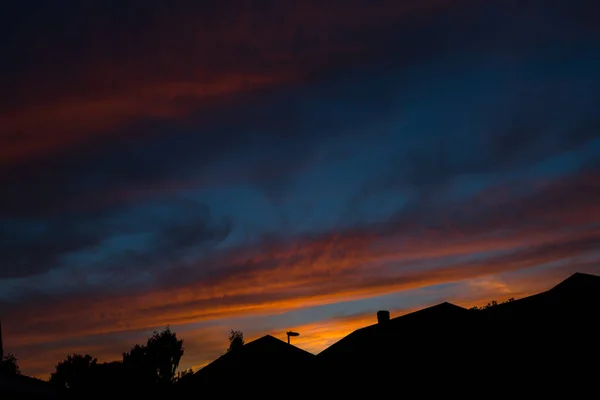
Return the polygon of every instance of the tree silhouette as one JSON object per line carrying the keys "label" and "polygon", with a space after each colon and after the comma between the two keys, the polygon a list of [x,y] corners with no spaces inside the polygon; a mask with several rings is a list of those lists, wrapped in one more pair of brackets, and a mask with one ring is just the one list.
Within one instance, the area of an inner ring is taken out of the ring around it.
{"label": "tree silhouette", "polygon": [[135,385],[146,386],[154,384],[156,381],[156,369],[149,360],[148,354],[146,346],[136,344],[130,351],[129,353],[123,353],[123,365],[127,372],[131,381]]}
{"label": "tree silhouette", "polygon": [[148,339],[147,347],[150,356],[156,366],[158,382],[173,382],[180,360],[184,352],[183,344],[183,340],[178,340],[175,334],[168,327],[160,333],[155,331],[152,337]]}
{"label": "tree silhouette", "polygon": [[243,334],[241,331],[231,329],[229,337],[229,345],[228,352],[242,347],[244,345],[244,341]]}
{"label": "tree silhouette", "polygon": [[123,364],[134,372],[138,380],[142,380],[145,383],[158,383],[165,384],[174,382],[176,372],[181,358],[184,352],[183,344],[183,340],[178,340],[175,333],[168,327],[161,332],[154,331],[153,335],[148,339],[146,345],[135,345],[130,352],[123,354]]}
{"label": "tree silhouette", "polygon": [[0,372],[11,375],[20,375],[20,370],[17,362],[18,360],[12,353],[8,353],[0,362]]}
{"label": "tree silhouette", "polygon": [[51,374],[49,382],[60,388],[76,389],[80,389],[86,386],[87,381],[90,376],[90,371],[97,363],[97,359],[88,354],[83,355],[77,354],[69,354],[66,359],[58,363],[55,367],[55,372]]}

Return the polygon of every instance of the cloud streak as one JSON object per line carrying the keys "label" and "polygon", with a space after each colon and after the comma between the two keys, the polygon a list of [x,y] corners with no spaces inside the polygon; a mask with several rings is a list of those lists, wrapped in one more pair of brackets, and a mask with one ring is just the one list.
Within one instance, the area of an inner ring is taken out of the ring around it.
{"label": "cloud streak", "polygon": [[[171,265],[151,272],[155,279],[147,285],[138,286],[131,292],[106,298],[103,290],[66,294],[63,298],[28,295],[28,299],[10,307],[4,303],[8,318],[17,318],[35,333],[21,336],[23,343],[54,338],[105,333],[125,329],[149,329],[159,322],[172,324],[217,319],[250,313],[267,313],[314,305],[344,301],[525,269],[583,254],[592,253],[597,249],[600,238],[596,193],[596,180],[585,173],[569,179],[575,189],[586,182],[589,186],[581,191],[570,191],[568,197],[552,195],[558,188],[565,189],[559,182],[536,195],[481,215],[475,214],[462,226],[447,219],[449,226],[423,226],[420,234],[416,226],[406,225],[401,218],[381,225],[283,241],[278,243],[271,240],[256,248],[213,253],[207,260],[186,263],[179,258],[155,260],[157,266]],[[220,240],[222,231],[209,231],[191,223],[193,243],[197,244],[217,233]],[[183,249],[189,238],[187,228],[166,229],[171,239],[181,238],[177,249]],[[153,267],[152,253],[141,259],[148,261],[138,273]],[[134,268],[136,263],[129,260],[121,265],[125,268]],[[170,243],[156,254],[168,254]],[[565,200],[571,205],[572,209],[562,209]],[[481,254],[474,259],[468,259],[472,254]],[[180,229],[184,235],[173,235]],[[523,220],[521,213],[531,222]]]}

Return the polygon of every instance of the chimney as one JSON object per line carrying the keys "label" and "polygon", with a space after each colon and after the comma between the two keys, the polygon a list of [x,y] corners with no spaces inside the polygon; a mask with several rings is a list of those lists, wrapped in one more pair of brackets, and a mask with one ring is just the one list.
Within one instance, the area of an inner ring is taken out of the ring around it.
{"label": "chimney", "polygon": [[390,315],[389,311],[385,310],[381,310],[377,312],[377,318],[379,327],[380,326],[382,326],[386,324],[390,321]]}

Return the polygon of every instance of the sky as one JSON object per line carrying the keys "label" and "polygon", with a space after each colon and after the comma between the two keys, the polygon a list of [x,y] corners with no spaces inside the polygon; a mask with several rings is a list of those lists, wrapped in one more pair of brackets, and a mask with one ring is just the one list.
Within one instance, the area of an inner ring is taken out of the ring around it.
{"label": "sky", "polygon": [[355,329],[375,323],[377,309],[391,310],[392,317],[445,301],[466,307],[526,296],[550,288],[576,271],[600,274],[600,31],[597,3],[583,0],[384,0],[274,1],[108,0],[85,2],[70,0],[2,2],[0,18],[0,308],[5,352],[15,353],[23,373],[45,379],[68,353],[88,353],[103,361],[117,360],[134,345],[168,325],[184,340],[185,353],[179,368],[199,368],[226,352],[229,329],[242,330],[247,341],[269,333],[283,340],[290,329],[301,333],[292,343],[316,354]]}

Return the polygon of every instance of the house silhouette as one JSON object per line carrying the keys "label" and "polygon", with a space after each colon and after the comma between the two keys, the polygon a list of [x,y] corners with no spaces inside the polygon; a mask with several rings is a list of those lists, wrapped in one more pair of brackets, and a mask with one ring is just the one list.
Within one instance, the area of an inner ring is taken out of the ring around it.
{"label": "house silhouette", "polygon": [[[573,391],[587,387],[596,381],[600,370],[598,361],[600,354],[600,328],[598,321],[600,314],[600,276],[577,273],[547,291],[512,302],[498,305],[487,310],[474,313],[474,324],[477,329],[472,336],[472,343],[479,348],[485,349],[485,352],[473,352],[472,359],[476,365],[485,365],[488,372],[474,371],[473,375],[487,381],[490,375],[503,376],[509,375],[500,367],[510,362],[511,380],[507,386],[520,387],[529,387],[532,392],[539,392],[545,385],[540,385],[542,380],[551,384],[547,386],[549,391],[565,390],[568,396],[574,396]],[[496,364],[489,362],[496,359]]]}
{"label": "house silhouette", "polygon": [[23,375],[8,375],[0,373],[0,399],[4,400],[21,399],[25,400],[42,399],[59,399],[58,395],[48,382],[35,378]]}
{"label": "house silhouette", "polygon": [[560,395],[575,399],[587,391],[598,389],[596,384],[600,371],[600,327],[597,320],[600,315],[600,276],[576,273],[546,292],[481,309],[468,309],[446,302],[393,318],[386,309],[377,312],[374,324],[356,330],[315,356],[268,335],[247,344],[241,348],[225,354],[196,373],[179,388],[184,396],[200,392],[217,393],[227,398],[236,395],[255,395],[265,398],[321,396],[340,398],[366,393],[371,397],[433,396],[478,398],[485,397],[540,397]]}
{"label": "house silhouette", "polygon": [[[379,386],[377,382],[396,382],[401,376],[404,385],[404,379],[422,380],[424,376],[442,376],[461,355],[465,336],[472,320],[470,310],[445,302],[437,305],[387,320],[379,318],[377,323],[354,331],[317,355],[317,372],[314,377],[319,381],[319,386],[333,390],[338,394],[350,395],[354,391],[367,389],[373,394]],[[343,382],[353,382],[351,388],[344,388]],[[380,388],[384,392],[390,388],[386,386]]]}
{"label": "house silhouette", "polygon": [[448,303],[444,303],[392,319],[382,318],[379,312],[379,323],[354,331],[317,355],[316,372],[313,376],[318,386],[338,396],[350,395],[359,390],[368,390],[372,394],[389,391],[392,384],[401,385],[403,390],[428,395],[454,395],[480,397],[486,394],[481,388],[493,389],[495,395],[502,393],[507,396],[531,394],[537,397],[562,392],[571,397],[579,390],[594,387],[600,372],[600,323],[600,276],[576,273],[546,292],[480,310],[470,310]]}
{"label": "house silhouette", "polygon": [[315,355],[269,335],[266,335],[228,352],[201,369],[180,385],[180,391],[186,392],[195,388],[225,396],[225,397],[245,393],[259,393],[264,396],[281,394],[280,387],[297,384],[299,379],[306,377],[314,366]]}
{"label": "house silhouette", "polygon": [[440,304],[391,319],[379,318],[377,323],[363,328],[358,329],[340,340],[318,354],[319,362],[324,363],[329,361],[340,363],[340,359],[346,358],[356,360],[357,357],[375,359],[394,350],[399,346],[403,352],[405,346],[397,341],[401,338],[410,339],[423,338],[424,335],[436,336],[450,324],[467,321],[471,316],[469,310],[444,301]]}

